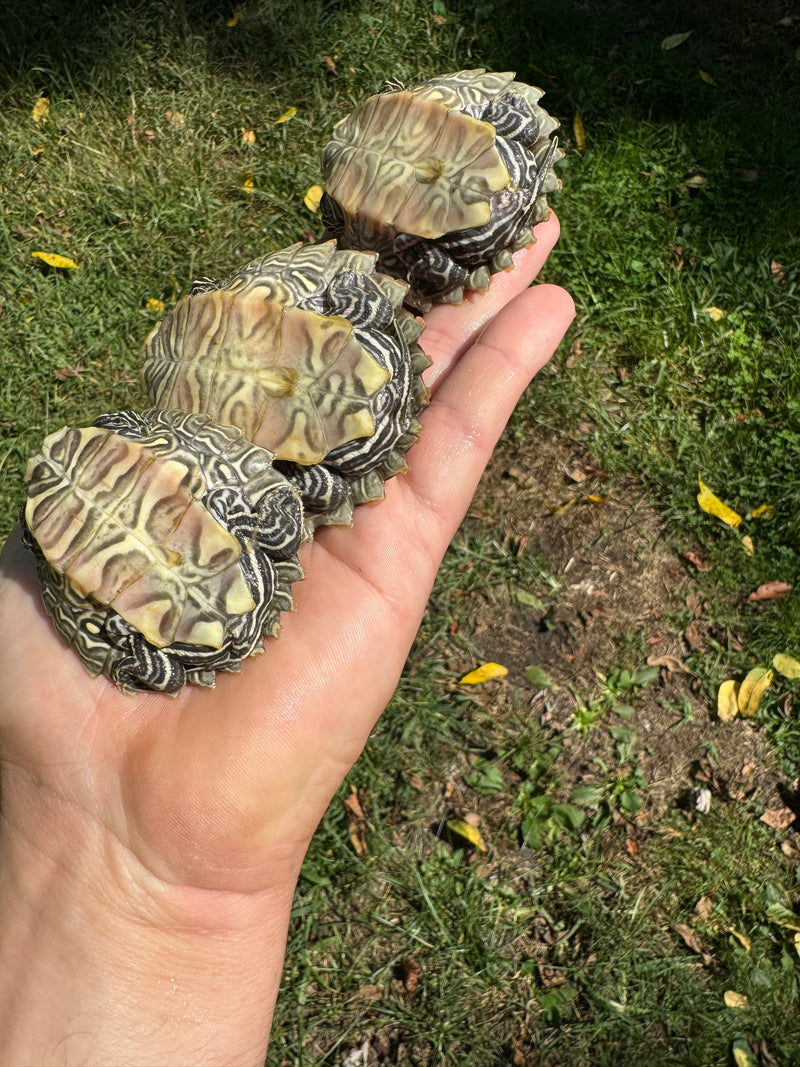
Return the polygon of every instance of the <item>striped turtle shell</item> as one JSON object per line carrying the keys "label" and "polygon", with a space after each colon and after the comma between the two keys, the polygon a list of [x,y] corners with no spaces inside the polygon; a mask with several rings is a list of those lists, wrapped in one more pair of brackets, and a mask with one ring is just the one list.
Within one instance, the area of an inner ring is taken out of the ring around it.
{"label": "striped turtle shell", "polygon": [[486,288],[491,273],[512,266],[511,253],[533,241],[532,226],[547,217],[546,194],[561,187],[551,167],[562,155],[552,134],[560,124],[538,105],[543,91],[514,80],[514,73],[488,73],[481,69],[442,75],[410,89],[393,79],[336,125],[321,161],[327,188],[321,206],[327,236],[335,238],[341,247],[377,250],[378,269],[410,282],[409,303],[425,311],[436,301],[460,302],[465,289]]}
{"label": "striped turtle shell", "polygon": [[206,416],[154,410],[139,414],[124,412],[103,415],[91,427],[61,430],[47,437],[27,467],[28,497],[23,514],[23,538],[36,555],[45,606],[64,642],[73,647],[91,674],[104,674],[126,692],[147,688],[175,694],[186,681],[212,686],[216,670],[238,671],[243,657],[263,651],[264,636],[277,634],[280,612],[291,607],[291,583],[302,575],[295,555],[303,536],[302,508],[297,491],[274,470],[270,453],[245,441],[237,430],[216,425]]}
{"label": "striped turtle shell", "polygon": [[237,427],[247,439],[274,453],[277,468],[299,487],[310,522],[350,522],[353,505],[382,497],[384,480],[405,468],[405,454],[420,432],[416,417],[428,397],[420,375],[429,362],[416,342],[423,325],[401,306],[407,286],[374,271],[376,254],[337,250],[333,241],[318,245],[296,245],[243,266],[221,282],[201,281],[148,336],[143,374],[150,401],[156,407],[206,413],[217,422]]}

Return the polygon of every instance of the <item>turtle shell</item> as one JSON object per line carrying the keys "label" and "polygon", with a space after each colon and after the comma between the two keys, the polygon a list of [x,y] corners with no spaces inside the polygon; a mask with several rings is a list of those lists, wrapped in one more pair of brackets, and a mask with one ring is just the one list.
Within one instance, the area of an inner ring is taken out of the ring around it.
{"label": "turtle shell", "polygon": [[137,414],[125,412],[102,415],[91,428],[64,428],[48,436],[27,467],[28,497],[23,513],[25,542],[36,554],[45,605],[61,637],[74,648],[91,674],[104,673],[125,691],[150,688],[175,693],[187,681],[213,685],[215,670],[238,670],[243,657],[262,651],[264,636],[277,633],[279,613],[291,606],[291,583],[302,575],[295,555],[303,535],[303,516],[298,492],[274,470],[270,453],[245,441],[237,430],[213,424],[207,416],[155,410]]}
{"label": "turtle shell", "polygon": [[246,264],[221,282],[201,281],[148,336],[143,374],[150,401],[156,407],[206,413],[217,422],[237,427],[247,439],[274,453],[277,467],[296,483],[315,522],[350,522],[353,504],[383,496],[383,481],[405,466],[405,453],[420,432],[416,416],[428,399],[420,374],[429,362],[416,342],[422,324],[402,307],[407,286],[375,272],[376,254],[338,250],[332,241],[313,246],[297,245]]}
{"label": "turtle shell", "polygon": [[470,70],[440,76],[410,89],[393,79],[335,126],[321,161],[327,188],[321,205],[327,231],[344,248],[373,249],[379,253],[378,269],[410,282],[408,302],[424,310],[437,301],[460,302],[465,288],[486,288],[491,273],[511,265],[511,252],[533,241],[532,227],[547,216],[546,194],[561,187],[551,167],[562,155],[552,134],[559,124],[538,105],[543,91],[514,80],[514,74]]}

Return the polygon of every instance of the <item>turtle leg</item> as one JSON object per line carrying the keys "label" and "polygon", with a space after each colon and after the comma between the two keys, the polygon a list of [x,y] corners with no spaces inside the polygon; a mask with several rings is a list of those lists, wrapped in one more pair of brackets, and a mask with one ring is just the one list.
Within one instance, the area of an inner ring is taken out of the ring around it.
{"label": "turtle leg", "polygon": [[326,295],[326,302],[329,314],[340,315],[345,318],[354,326],[364,326],[377,329],[385,328],[393,319],[393,309],[391,303],[387,298],[367,275],[350,270],[342,270],[333,278],[328,287]]}
{"label": "turtle leg", "polygon": [[527,148],[533,147],[538,137],[540,130],[539,123],[528,101],[523,97],[511,93],[507,93],[493,101],[483,116],[484,120],[490,122],[495,128],[499,136],[517,141]]}
{"label": "turtle leg", "polygon": [[330,524],[349,525],[352,519],[353,505],[347,480],[324,464],[317,464],[307,467],[288,462],[276,462],[275,467],[298,489],[306,518],[313,526]]}
{"label": "turtle leg", "polygon": [[395,253],[407,268],[409,285],[425,297],[437,297],[456,303],[463,299],[463,289],[469,274],[468,270],[462,266],[445,250],[433,243],[409,233],[399,233],[394,240],[393,249]]}

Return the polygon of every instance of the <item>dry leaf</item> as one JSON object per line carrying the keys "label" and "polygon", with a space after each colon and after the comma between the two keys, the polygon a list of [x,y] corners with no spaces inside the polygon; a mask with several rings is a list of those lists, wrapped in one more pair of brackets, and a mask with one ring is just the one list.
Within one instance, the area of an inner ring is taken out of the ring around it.
{"label": "dry leaf", "polygon": [[712,85],[717,85],[712,75],[705,71],[701,69],[699,73],[700,78],[707,84]]}
{"label": "dry leaf", "polygon": [[671,673],[692,673],[682,662],[675,657],[667,655],[657,656],[652,655],[647,658],[647,664],[651,666],[663,666]]}
{"label": "dry leaf", "polygon": [[686,32],[673,34],[665,38],[661,42],[661,46],[662,50],[671,50],[679,46],[687,40],[691,35],[693,31],[691,30]]}
{"label": "dry leaf", "polygon": [[55,254],[38,251],[32,251],[31,256],[41,260],[51,267],[63,269],[79,269],[79,264],[70,258],[59,254]]}
{"label": "dry leaf", "polygon": [[703,920],[707,919],[713,910],[713,901],[711,897],[707,895],[705,895],[699,899],[695,907],[695,913]]}
{"label": "dry leaf", "polygon": [[438,25],[444,25],[447,21],[446,17],[440,14],[432,15],[432,20]]}
{"label": "dry leaf", "polygon": [[770,264],[770,269],[772,277],[779,282],[783,280],[785,276],[782,264],[774,260],[772,260]]}
{"label": "dry leaf", "polygon": [[746,717],[754,716],[764,694],[769,687],[774,677],[774,671],[758,665],[751,670],[740,685],[737,701],[740,714]]}
{"label": "dry leaf", "polygon": [[774,506],[770,504],[762,504],[750,513],[753,518],[769,517],[774,510]]}
{"label": "dry leaf", "polygon": [[720,721],[725,722],[730,722],[736,717],[739,711],[738,699],[739,683],[734,680],[729,679],[721,683],[718,693],[717,700],[717,710]]}
{"label": "dry leaf", "polygon": [[704,964],[709,964],[713,957],[703,948],[693,930],[685,924],[673,924],[673,929],[679,934],[688,947],[702,957]]}
{"label": "dry leaf", "polygon": [[447,829],[453,834],[463,839],[481,852],[486,852],[487,847],[483,838],[479,830],[464,819],[451,819],[446,822]]}
{"label": "dry leaf", "polygon": [[323,193],[323,189],[318,185],[312,185],[307,191],[304,197],[304,204],[310,211],[315,213],[318,211]]}
{"label": "dry leaf", "polygon": [[290,120],[296,115],[297,111],[297,107],[290,107],[276,120],[275,120],[274,124],[280,124]]}
{"label": "dry leaf", "polygon": [[700,492],[697,497],[698,503],[702,509],[733,528],[737,527],[743,521],[741,516],[722,502],[703,482],[702,478],[698,478],[700,488]]}
{"label": "dry leaf", "polygon": [[713,321],[719,321],[725,317],[726,313],[724,310],[714,306],[710,306],[703,309]]}
{"label": "dry leaf", "polygon": [[702,651],[705,646],[705,642],[696,622],[693,621],[687,625],[684,631],[684,638],[691,651]]}
{"label": "dry leaf", "polygon": [[32,115],[33,121],[37,123],[46,122],[49,114],[50,104],[49,98],[45,97],[39,97],[36,101],[32,110]]}
{"label": "dry leaf", "polygon": [[337,73],[336,65],[334,59],[329,55],[325,55],[323,62],[323,66],[331,73]]}
{"label": "dry leaf", "polygon": [[343,800],[347,813],[349,828],[349,838],[357,855],[362,857],[367,854],[366,831],[366,820],[360,803],[355,793],[351,793]]}
{"label": "dry leaf", "polygon": [[779,580],[775,580],[762,584],[753,592],[748,597],[748,602],[754,602],[787,596],[792,590],[791,584]]}
{"label": "dry leaf", "polygon": [[730,1008],[737,1009],[745,1009],[748,1005],[748,1000],[747,996],[731,990],[726,990],[723,997],[725,1005]]}
{"label": "dry leaf", "polygon": [[690,550],[679,553],[682,557],[695,566],[698,571],[702,572],[706,572],[710,570],[710,565],[704,561],[694,552]]}
{"label": "dry leaf", "polygon": [[754,544],[751,537],[748,535],[744,535],[741,540],[742,547],[745,553],[749,556],[754,556]]}
{"label": "dry leaf", "polygon": [[241,128],[241,137],[243,145],[254,145],[256,142],[255,130],[251,129]]}
{"label": "dry leaf", "polygon": [[738,941],[744,948],[747,952],[751,952],[751,942],[747,937],[733,928],[726,928],[726,931]]}
{"label": "dry leaf", "polygon": [[584,151],[586,142],[585,130],[580,113],[576,112],[573,119],[573,133],[575,140],[575,146],[578,151]]}
{"label": "dry leaf", "polygon": [[785,677],[791,679],[795,679],[800,678],[800,661],[787,654],[782,653],[778,653],[773,657],[772,664],[776,671]]}
{"label": "dry leaf", "polygon": [[488,662],[465,675],[460,680],[460,684],[475,685],[491,680],[499,679],[504,677],[509,673],[506,667],[496,663]]}
{"label": "dry leaf", "polygon": [[360,1001],[371,1003],[379,1002],[383,997],[383,987],[376,984],[366,984],[359,987],[357,996]]}
{"label": "dry leaf", "polygon": [[781,830],[785,829],[793,823],[796,817],[795,813],[791,808],[785,807],[769,809],[767,809],[759,819],[772,829]]}
{"label": "dry leaf", "polygon": [[407,992],[412,993],[417,989],[421,975],[421,965],[412,957],[405,957],[400,964],[400,971],[404,986]]}

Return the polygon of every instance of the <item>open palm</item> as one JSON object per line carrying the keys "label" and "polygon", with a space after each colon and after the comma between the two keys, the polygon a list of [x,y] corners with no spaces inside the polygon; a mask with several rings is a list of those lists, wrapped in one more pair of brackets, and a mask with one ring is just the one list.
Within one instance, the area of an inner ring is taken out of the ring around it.
{"label": "open palm", "polygon": [[[218,675],[214,690],[186,687],[175,699],[156,694],[123,695],[103,678],[90,679],[72,652],[62,647],[41,606],[32,561],[15,536],[6,548],[0,571],[0,750],[5,781],[35,781],[43,800],[82,822],[113,862],[167,884],[246,893],[293,882],[313,830],[393,692],[423,613],[441,558],[465,511],[502,428],[529,379],[550,357],[572,316],[572,303],[565,292],[547,284],[529,288],[557,237],[558,223],[553,216],[537,228],[538,243],[516,256],[516,270],[495,276],[489,291],[458,306],[433,310],[420,343],[435,362],[427,376],[433,394],[420,441],[409,454],[409,471],[389,483],[383,503],[358,509],[352,528],[323,528],[300,555],[307,578],[294,586],[296,611],[283,617],[281,638],[268,641],[264,655],[246,662],[240,675]],[[27,816],[12,803],[4,818],[24,822]]]}

